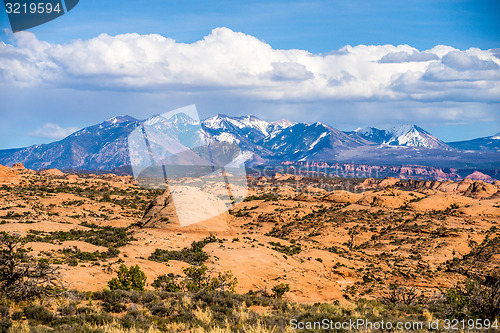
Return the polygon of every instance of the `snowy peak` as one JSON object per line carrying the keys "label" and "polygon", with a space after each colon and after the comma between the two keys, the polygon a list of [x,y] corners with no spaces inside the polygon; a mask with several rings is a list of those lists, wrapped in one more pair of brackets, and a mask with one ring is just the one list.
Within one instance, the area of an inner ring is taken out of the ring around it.
{"label": "snowy peak", "polygon": [[295,123],[285,119],[283,119],[273,122],[268,122],[252,115],[237,117],[232,117],[222,114],[217,115],[207,119],[202,122],[205,128],[213,130],[230,130],[251,131],[260,133],[263,136],[267,136],[278,131],[289,127],[295,125]]}
{"label": "snowy peak", "polygon": [[109,119],[103,122],[102,125],[110,125],[121,124],[127,122],[134,122],[138,120],[128,115],[122,115],[120,116],[116,116]]}
{"label": "snowy peak", "polygon": [[272,122],[270,124],[275,126],[276,127],[284,129],[285,128],[295,125],[296,123],[293,122],[286,119],[280,119],[280,120]]}
{"label": "snowy peak", "polygon": [[373,127],[359,128],[352,132],[348,132],[346,133],[352,136],[358,136],[374,143],[395,146],[420,147],[431,148],[449,148],[449,146],[420,127],[412,124],[408,124],[400,126],[393,127],[389,130],[379,129]]}
{"label": "snowy peak", "polygon": [[216,131],[225,131],[236,132],[248,138],[259,138],[267,136],[273,130],[273,126],[271,124],[252,115],[237,117],[232,117],[221,114],[207,119],[202,122],[203,127],[213,132]]}
{"label": "snowy peak", "polygon": [[392,133],[390,131],[378,129],[373,127],[367,127],[365,128],[359,128],[354,131],[357,134],[363,138],[367,140],[372,141],[378,144],[381,144],[387,141],[392,137]]}
{"label": "snowy peak", "polygon": [[199,122],[188,115],[184,113],[178,113],[172,116],[173,117],[168,118],[169,121],[178,124],[186,124],[197,125],[200,123]]}
{"label": "snowy peak", "polygon": [[256,117],[252,115],[247,116],[234,118],[233,119],[241,124],[246,127],[250,127],[255,129],[266,135],[270,134],[268,132],[270,124],[267,122]]}
{"label": "snowy peak", "polygon": [[449,148],[446,144],[423,129],[415,125],[408,124],[400,126],[391,128],[389,132],[391,135],[390,139],[384,142],[384,144],[400,146],[424,147],[429,148]]}
{"label": "snowy peak", "polygon": [[491,137],[491,139],[498,140],[500,140],[500,132]]}
{"label": "snowy peak", "polygon": [[206,119],[201,123],[206,127],[212,129],[226,129],[227,127],[228,122],[227,120],[229,117],[225,115],[219,114],[217,115]]}

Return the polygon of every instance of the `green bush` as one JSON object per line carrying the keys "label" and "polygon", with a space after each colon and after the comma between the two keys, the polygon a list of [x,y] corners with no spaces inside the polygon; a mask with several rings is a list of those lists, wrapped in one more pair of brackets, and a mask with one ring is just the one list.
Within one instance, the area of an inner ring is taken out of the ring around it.
{"label": "green bush", "polygon": [[220,241],[219,239],[214,236],[209,236],[202,240],[203,241],[193,242],[190,247],[186,247],[179,251],[171,250],[156,249],[149,258],[150,260],[161,262],[165,262],[171,260],[175,260],[182,261],[188,263],[192,265],[200,265],[204,262],[209,258],[208,254],[203,251],[203,247],[207,244]]}
{"label": "green bush", "polygon": [[446,315],[450,318],[456,318],[465,319],[469,318],[480,319],[495,319],[500,317],[500,279],[486,280],[477,278],[475,279],[468,279],[463,282],[458,284],[454,287],[445,290],[444,294],[445,298],[445,307]]}
{"label": "green bush", "polygon": [[178,277],[173,274],[174,273],[170,273],[167,275],[162,275],[158,276],[152,284],[153,287],[160,290],[168,292],[176,292],[181,290],[180,286],[176,281]]}
{"label": "green bush", "polygon": [[128,269],[126,265],[122,264],[117,274],[117,277],[113,278],[109,281],[108,280],[108,285],[111,290],[136,290],[143,291],[146,283],[146,276],[144,272],[140,269],[138,265],[132,266]]}
{"label": "green bush", "polygon": [[289,284],[282,283],[275,286],[271,289],[275,298],[282,298],[285,293],[290,291],[290,289]]}
{"label": "green bush", "polygon": [[186,267],[183,271],[186,277],[182,284],[185,290],[194,292],[201,291],[227,291],[234,292],[234,289],[237,284],[237,278],[234,277],[230,271],[222,273],[220,271],[216,276],[212,276],[211,272],[208,272],[208,269],[204,264],[199,267]]}
{"label": "green bush", "polygon": [[273,246],[273,250],[283,253],[290,256],[296,254],[300,253],[302,249],[301,248],[299,245],[292,244],[291,246],[283,245],[279,242],[269,242],[269,244]]}
{"label": "green bush", "polygon": [[203,264],[200,266],[194,266],[188,267],[183,270],[185,277],[177,276],[171,273],[167,275],[161,275],[153,282],[152,286],[160,290],[169,292],[186,291],[190,292],[207,291],[227,291],[234,292],[237,284],[237,278],[233,276],[230,271],[214,273],[208,270],[208,267]]}
{"label": "green bush", "polygon": [[33,320],[36,322],[42,324],[47,324],[51,322],[54,318],[54,314],[49,310],[42,306],[28,305],[23,310],[24,314],[28,320],[29,319]]}
{"label": "green bush", "polygon": [[115,248],[127,245],[127,244],[136,239],[132,237],[132,232],[125,228],[120,228],[109,226],[101,226],[84,222],[79,225],[89,228],[91,230],[82,230],[72,229],[68,231],[58,231],[46,233],[32,230],[25,237],[26,241],[31,242],[45,242],[52,243],[56,241],[61,242],[75,240],[83,241],[94,245]]}

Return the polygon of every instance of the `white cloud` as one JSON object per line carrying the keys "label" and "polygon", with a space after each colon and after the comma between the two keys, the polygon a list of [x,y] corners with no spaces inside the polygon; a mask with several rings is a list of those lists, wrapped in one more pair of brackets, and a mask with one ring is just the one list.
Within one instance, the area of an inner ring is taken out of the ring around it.
{"label": "white cloud", "polygon": [[51,123],[45,123],[42,127],[35,130],[29,133],[30,136],[52,139],[61,139],[66,137],[77,131],[79,129],[76,127],[72,127],[64,128],[57,124]]}
{"label": "white cloud", "polygon": [[301,81],[315,78],[314,77],[314,74],[306,69],[304,65],[298,63],[288,62],[277,62],[271,64],[273,69],[270,73],[271,80],[282,81]]}
{"label": "white cloud", "polygon": [[407,45],[350,46],[320,55],[303,50],[292,49],[286,50],[274,49],[268,44],[252,36],[218,27],[201,40],[190,44],[181,43],[159,35],[123,34],[114,37],[104,34],[89,40],[78,40],[65,44],[52,44],[41,41],[29,32],[15,33],[16,45],[0,44],[0,82],[8,85],[70,87],[83,89],[138,90],[147,92],[181,90],[185,93],[204,91],[218,91],[265,101],[279,100],[284,102],[325,100],[348,101],[388,100],[500,102],[500,60],[497,56],[498,50],[471,49],[462,51],[443,45],[421,51]]}
{"label": "white cloud", "polygon": [[415,62],[425,62],[433,60],[438,60],[439,58],[437,55],[429,52],[420,52],[416,51],[409,53],[401,51],[402,52],[395,52],[389,53],[383,56],[379,61],[381,63],[392,63]]}

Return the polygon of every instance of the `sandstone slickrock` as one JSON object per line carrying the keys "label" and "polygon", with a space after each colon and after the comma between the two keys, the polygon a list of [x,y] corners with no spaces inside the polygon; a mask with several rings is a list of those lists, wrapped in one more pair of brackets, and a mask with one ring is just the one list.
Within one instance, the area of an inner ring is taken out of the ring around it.
{"label": "sandstone slickrock", "polygon": [[464,194],[464,195],[473,197],[478,198],[487,198],[492,196],[496,194],[498,190],[498,188],[494,185],[480,181],[474,181],[476,182],[472,183]]}
{"label": "sandstone slickrock", "polygon": [[19,181],[19,177],[9,168],[5,166],[1,165],[0,166],[0,184],[17,184]]}
{"label": "sandstone slickrock", "polygon": [[332,193],[324,198],[325,201],[330,201],[336,203],[353,203],[359,201],[362,196],[362,194],[354,193],[342,190],[337,190]]}
{"label": "sandstone slickrock", "polygon": [[388,186],[392,186],[399,182],[400,180],[401,179],[390,177],[386,177],[379,183],[377,187],[382,188],[384,188]]}
{"label": "sandstone slickrock", "polygon": [[12,167],[13,170],[24,170],[26,169],[23,164],[24,163],[14,163]]}
{"label": "sandstone slickrock", "polygon": [[[229,213],[221,209],[214,200],[207,199],[205,194],[197,193],[191,188],[182,193],[176,193],[178,199],[174,203],[174,198],[168,189],[162,194],[152,201],[146,210],[145,214],[140,222],[141,227],[145,228],[176,229],[184,231],[228,231]],[[179,219],[179,214],[184,214],[183,218],[187,214],[191,214],[190,218],[198,219],[202,222],[182,226]],[[210,217],[203,220],[203,216]]]}
{"label": "sandstone slickrock", "polygon": [[65,174],[61,171],[57,169],[53,168],[54,169],[49,169],[41,171],[40,172],[41,175],[48,176],[64,176]]}

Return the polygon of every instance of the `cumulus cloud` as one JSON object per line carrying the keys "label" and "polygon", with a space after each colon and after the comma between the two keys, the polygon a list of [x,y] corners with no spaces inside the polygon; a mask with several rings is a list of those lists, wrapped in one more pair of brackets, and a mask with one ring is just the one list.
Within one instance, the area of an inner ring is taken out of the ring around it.
{"label": "cumulus cloud", "polygon": [[349,101],[390,100],[500,102],[500,61],[497,50],[470,49],[461,51],[445,45],[439,45],[429,50],[419,50],[407,45],[368,45],[349,46],[323,54],[313,54],[305,50],[290,49],[286,50],[274,49],[268,44],[252,36],[218,27],[201,40],[188,44],[158,35],[125,34],[116,36],[103,35],[87,40],[78,40],[65,44],[53,44],[38,40],[34,35],[28,32],[16,33],[14,44],[0,43],[0,85],[71,87],[81,89],[138,90],[147,92],[180,90],[186,93],[203,91],[226,91],[235,95],[241,95],[259,100],[304,101],[328,100]]}
{"label": "cumulus cloud", "polygon": [[35,130],[29,133],[30,137],[31,136],[42,138],[55,139],[61,139],[66,137],[70,135],[79,129],[75,127],[64,128],[57,124],[51,123],[45,123],[42,127]]}
{"label": "cumulus cloud", "polygon": [[314,78],[314,74],[306,69],[304,65],[297,63],[287,62],[285,63],[281,62],[271,64],[273,69],[270,73],[271,79],[279,81],[301,81],[310,79]]}
{"label": "cumulus cloud", "polygon": [[414,51],[413,53],[401,52],[395,52],[389,53],[383,56],[379,61],[379,63],[393,63],[414,62],[425,62],[433,60],[438,60],[439,58],[437,55],[429,52],[422,52]]}
{"label": "cumulus cloud", "polygon": [[461,71],[465,71],[470,70],[475,71],[494,70],[499,68],[498,64],[490,59],[486,59],[482,60],[477,56],[473,55],[469,55],[465,53],[457,51],[452,51],[443,56],[442,61],[443,64],[451,68]]}

